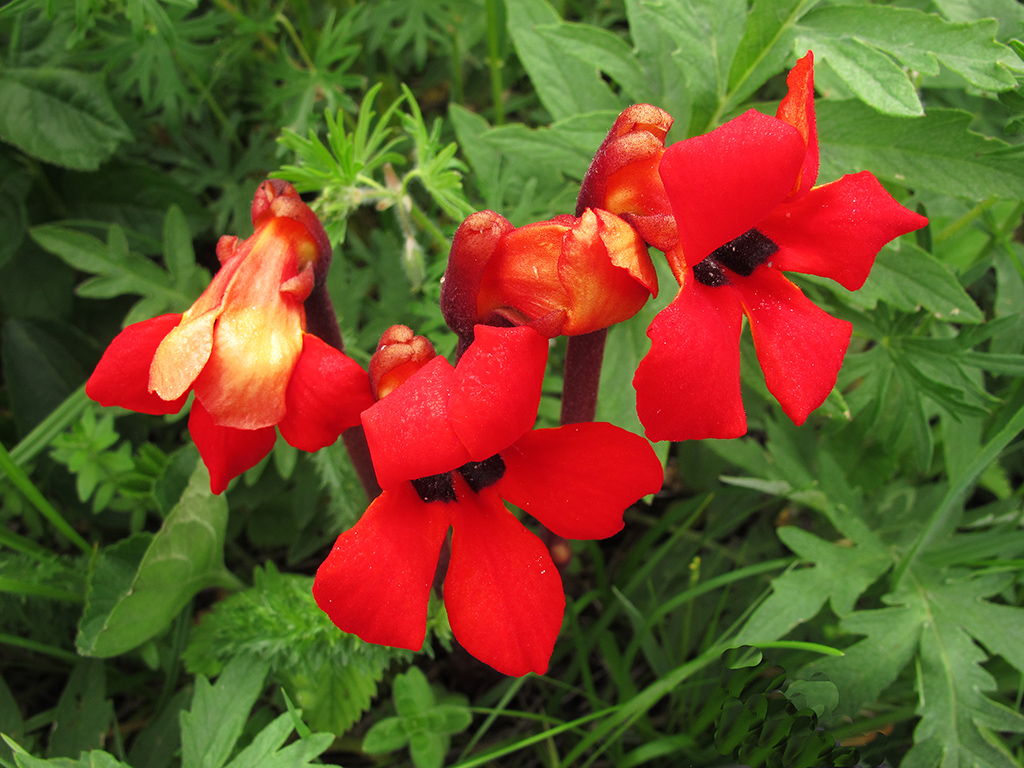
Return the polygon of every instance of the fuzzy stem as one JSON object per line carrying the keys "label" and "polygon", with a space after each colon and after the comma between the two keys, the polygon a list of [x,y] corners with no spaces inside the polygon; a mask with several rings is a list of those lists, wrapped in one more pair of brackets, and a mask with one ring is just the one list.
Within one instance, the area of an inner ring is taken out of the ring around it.
{"label": "fuzzy stem", "polygon": [[[340,352],[344,352],[344,346],[336,316],[326,285],[326,281],[321,281],[313,290],[305,303],[307,330]],[[342,439],[368,499],[372,500],[381,494],[381,489],[376,478],[362,425],[356,425],[343,432]]]}
{"label": "fuzzy stem", "polygon": [[593,421],[595,417],[600,376],[605,344],[607,337],[607,329],[601,329],[584,335],[568,337],[560,424],[562,425]]}

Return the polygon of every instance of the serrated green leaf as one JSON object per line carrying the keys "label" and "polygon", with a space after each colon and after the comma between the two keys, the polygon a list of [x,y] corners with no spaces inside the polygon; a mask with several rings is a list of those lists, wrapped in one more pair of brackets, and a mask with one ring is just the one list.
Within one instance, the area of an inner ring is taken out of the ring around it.
{"label": "serrated green leaf", "polygon": [[994,40],[998,22],[990,19],[971,23],[951,23],[932,13],[927,13],[911,8],[870,4],[837,6],[818,9],[806,15],[800,22],[800,33],[808,37],[812,48],[820,42],[854,39],[895,56],[908,68],[929,75],[939,74],[938,61],[961,75],[973,85],[991,91],[1010,90],[1017,82],[1007,67],[1009,49]]}
{"label": "serrated green leaf", "polygon": [[[223,563],[223,545],[227,516],[227,501],[210,492],[208,474],[204,465],[199,464],[179,502],[168,516],[160,530],[150,539],[138,534],[101,554],[90,576],[86,607],[80,622],[76,645],[83,655],[110,657],[129,651],[163,631],[193,596],[202,589],[229,582]],[[139,563],[132,573],[133,562]]]}
{"label": "serrated green leaf", "polygon": [[747,7],[746,0],[641,0],[641,4],[657,15],[659,25],[673,38],[677,47],[672,57],[680,68],[692,100],[689,135],[706,132],[718,121],[727,98],[730,70],[745,29]]}
{"label": "serrated green leaf", "polygon": [[6,735],[2,735],[4,740],[14,753],[15,762],[18,768],[133,768],[127,764],[121,762],[105,751],[96,750],[84,753],[77,759],[65,758],[53,758],[46,760],[35,757],[28,753],[19,745]]}
{"label": "serrated green leaf", "polygon": [[924,111],[914,87],[903,70],[895,64],[891,58],[856,38],[820,39],[807,44],[814,50],[817,62],[827,62],[856,95],[866,103],[885,114],[906,117],[923,116]]}
{"label": "serrated green leaf", "polygon": [[653,103],[669,111],[682,126],[689,125],[691,101],[683,75],[678,64],[672,57],[676,44],[660,25],[656,13],[642,4],[642,0],[626,0],[625,7],[630,29],[630,36],[636,49],[648,88],[654,95]]}
{"label": "serrated green leaf", "polygon": [[930,109],[924,117],[908,119],[883,115],[856,100],[826,101],[816,104],[821,157],[821,181],[833,179],[847,173],[869,170],[878,176],[911,188],[922,187],[953,196],[981,200],[992,196],[1024,199],[1024,155],[1008,152],[1009,146],[1001,141],[984,137],[968,130],[973,115],[959,110]]}
{"label": "serrated green leaf", "polygon": [[619,36],[603,28],[577,23],[562,22],[554,25],[537,27],[536,32],[554,46],[560,46],[570,55],[608,74],[633,102],[650,102],[656,99],[649,86],[643,69],[634,50]]}
{"label": "serrated green leaf", "polygon": [[302,738],[281,750],[282,745],[294,729],[294,721],[291,712],[284,712],[262,730],[245,749],[243,749],[225,768],[303,768],[328,748],[334,740],[334,735],[327,733],[319,733]]}
{"label": "serrated green leaf", "polygon": [[870,309],[874,308],[879,300],[901,311],[913,313],[923,308],[939,319],[964,323],[984,323],[984,315],[960,283],[953,271],[934,257],[905,238],[894,247],[887,247],[879,252],[868,279],[860,290],[852,292],[837,286],[829,286],[852,304]]}
{"label": "serrated green leaf", "polygon": [[[203,676],[197,677],[191,709],[180,714],[182,742],[182,768],[221,768],[227,761],[248,719],[249,713],[264,687],[269,665],[251,657],[239,656],[225,666],[214,686]],[[270,731],[267,741],[271,740],[277,731]]]}
{"label": "serrated green leaf", "polygon": [[130,131],[113,106],[100,76],[58,68],[18,69],[8,68],[0,72],[0,138],[16,146],[27,154],[49,163],[79,170],[93,170],[110,157],[121,143],[132,138]]}
{"label": "serrated green leaf", "polygon": [[527,72],[539,98],[554,120],[565,118],[579,113],[602,109],[619,110],[626,105],[613,94],[600,77],[597,68],[565,53],[559,45],[553,44],[539,33],[536,28],[557,25],[561,20],[547,0],[507,0],[508,28],[519,58]]}

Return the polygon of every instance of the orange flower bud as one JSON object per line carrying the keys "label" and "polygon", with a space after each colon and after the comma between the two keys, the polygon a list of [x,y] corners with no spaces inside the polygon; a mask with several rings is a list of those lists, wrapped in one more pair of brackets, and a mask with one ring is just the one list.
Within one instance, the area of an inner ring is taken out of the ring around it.
{"label": "orange flower bud", "polygon": [[623,217],[637,229],[646,242],[664,251],[672,247],[677,239],[671,207],[658,171],[660,161],[665,150],[665,137],[674,120],[666,111],[648,104],[640,104],[629,107],[621,113],[596,154],[583,180],[577,203],[577,215],[587,208],[601,208]]}
{"label": "orange flower bud", "polygon": [[[500,215],[488,211],[469,217],[455,236],[447,278],[462,271],[480,274],[476,293],[475,319],[486,324],[505,323],[530,326],[547,337],[584,334],[610,326],[634,315],[657,290],[656,274],[643,240],[625,220],[604,210],[585,210],[580,218],[564,216],[514,229]],[[488,234],[469,237],[462,229],[469,227]],[[446,279],[445,292],[459,289]],[[471,258],[474,266],[471,270],[464,263]],[[488,218],[493,226],[483,226]]]}
{"label": "orange flower bud", "polygon": [[394,325],[385,331],[375,352],[370,361],[369,372],[372,389],[377,400],[381,400],[397,388],[427,363],[437,355],[429,340],[422,336],[415,335],[409,327],[402,325]]}

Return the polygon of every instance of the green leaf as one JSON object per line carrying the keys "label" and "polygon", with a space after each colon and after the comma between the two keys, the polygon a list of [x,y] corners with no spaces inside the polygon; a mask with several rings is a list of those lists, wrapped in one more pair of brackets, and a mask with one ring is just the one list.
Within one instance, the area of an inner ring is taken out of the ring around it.
{"label": "green leaf", "polygon": [[46,760],[32,756],[13,740],[6,735],[1,736],[14,753],[15,762],[18,768],[133,768],[127,764],[121,762],[105,751],[97,750],[82,754],[78,759],[64,758],[53,758]]}
{"label": "green leaf", "polygon": [[539,32],[537,28],[560,24],[560,17],[546,0],[507,0],[508,28],[519,58],[527,72],[539,99],[555,121],[581,113],[600,109],[619,110],[626,105],[613,94],[601,78],[597,68],[565,53],[561,46],[553,43]]}
{"label": "green leaf", "polygon": [[854,39],[866,45],[886,52],[897,58],[909,69],[928,75],[938,75],[940,63],[960,74],[971,84],[983,89],[997,92],[1015,88],[1016,80],[1008,66],[1021,71],[1021,64],[1007,47],[994,41],[998,23],[992,19],[968,23],[950,23],[933,13],[926,13],[916,9],[872,4],[835,6],[818,9],[804,17],[800,23],[800,32],[809,39],[809,47],[816,48],[818,43]]}
{"label": "green leaf", "polygon": [[815,40],[807,45],[815,51],[816,62],[827,62],[861,100],[883,113],[896,116],[915,117],[923,115],[924,111],[914,87],[903,70],[888,56],[856,38]]}
{"label": "green leaf", "polygon": [[80,623],[76,644],[81,654],[106,658],[127,652],[162,632],[195,594],[208,587],[233,583],[223,565],[223,545],[227,514],[227,500],[210,492],[208,474],[204,466],[199,463],[180,501],[155,535],[139,534],[116,545],[98,556],[90,575],[86,606]]}
{"label": "green leaf", "polygon": [[249,713],[263,689],[268,669],[267,663],[248,657],[241,656],[234,659],[223,669],[214,686],[203,676],[197,677],[192,705],[188,712],[182,712],[180,716],[182,740],[182,768],[220,768],[225,765],[248,719]]}
{"label": "green leaf", "polygon": [[123,229],[116,224],[110,226],[106,243],[90,235],[56,225],[43,225],[30,230],[31,237],[44,249],[56,255],[75,268],[96,275],[77,286],[76,293],[87,298],[109,298],[125,294],[140,295],[150,300],[146,304],[151,316],[167,311],[185,311],[195,298],[195,287],[199,284],[198,271],[179,276],[181,282],[147,257],[131,252]]}
{"label": "green leaf", "polygon": [[100,661],[83,659],[73,669],[54,714],[54,723],[48,743],[48,753],[50,757],[77,756],[81,751],[101,747],[108,729],[115,721],[113,704],[106,696],[106,678],[104,665]]}
{"label": "green leaf", "polygon": [[282,749],[282,745],[296,727],[292,712],[284,712],[262,730],[244,750],[228,764],[227,768],[301,768],[308,765],[334,742],[334,736],[329,733],[318,733],[302,738]]}
{"label": "green leaf", "polygon": [[5,69],[0,72],[0,138],[13,144],[26,153],[46,162],[79,170],[95,170],[101,163],[110,158],[121,143],[132,139],[130,131],[113,106],[99,75],[88,75],[73,70],[40,68],[36,69]]}
{"label": "green leaf", "polygon": [[657,13],[643,4],[642,0],[626,0],[625,5],[632,40],[642,67],[647,88],[653,95],[651,103],[656,104],[669,111],[683,127],[689,124],[691,100],[684,77],[672,55],[677,45],[658,22]]}
{"label": "green leaf", "polygon": [[656,99],[649,86],[646,76],[635,51],[619,36],[605,29],[585,24],[563,22],[555,25],[537,27],[536,32],[554,46],[560,46],[570,55],[608,74],[633,102],[650,102]]}
{"label": "green leaf", "polygon": [[401,749],[409,743],[410,737],[404,724],[404,718],[396,717],[388,717],[374,724],[367,732],[363,739],[362,750],[370,754],[380,754]]}
{"label": "green leaf", "polygon": [[979,200],[991,197],[1024,198],[1024,155],[1009,151],[1009,144],[968,131],[973,115],[963,111],[933,108],[922,118],[906,119],[883,115],[856,100],[818,102],[816,110],[821,148],[821,180],[830,180],[846,174],[868,169],[878,176],[911,188],[922,187],[949,195]]}
{"label": "green leaf", "polygon": [[729,75],[733,60],[743,36],[746,19],[746,0],[641,0],[642,4],[657,15],[658,22],[676,43],[677,48],[673,55],[683,74],[692,102],[692,113],[689,126],[690,135],[704,132],[716,123],[728,96]]}
{"label": "green leaf", "polygon": [[902,239],[894,246],[884,248],[878,255],[868,279],[860,290],[852,292],[838,286],[828,286],[852,304],[870,309],[875,308],[879,299],[897,310],[913,313],[923,308],[939,319],[963,323],[984,323],[984,315],[960,283],[953,271],[930,254],[906,239]]}

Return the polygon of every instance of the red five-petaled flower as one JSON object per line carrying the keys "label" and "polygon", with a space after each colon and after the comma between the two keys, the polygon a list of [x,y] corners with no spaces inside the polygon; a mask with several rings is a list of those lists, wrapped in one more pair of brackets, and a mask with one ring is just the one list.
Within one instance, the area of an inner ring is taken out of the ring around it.
{"label": "red five-petaled flower", "polygon": [[216,250],[222,266],[207,289],[185,314],[169,314],[129,326],[112,341],[86,385],[87,395],[102,404],[158,415],[179,412],[191,391],[195,392],[188,428],[210,473],[213,492],[222,492],[232,478],[259,462],[271,449],[276,438],[275,424],[290,445],[312,452],[333,443],[344,429],[358,424],[359,413],[373,402],[367,375],[353,360],[306,331],[303,303],[326,270],[331,248],[321,225],[290,184],[275,180],[262,183],[251,206],[255,233],[242,243],[235,237],[222,237]]}
{"label": "red five-petaled flower", "polygon": [[851,324],[831,317],[808,300],[783,274],[784,270],[829,277],[852,291],[864,284],[879,249],[895,237],[927,225],[927,219],[900,206],[867,171],[816,187],[818,152],[814,112],[812,56],[809,52],[788,75],[789,90],[774,118],[751,110],[710,133],[669,146],[658,168],[675,220],[679,243],[666,254],[682,289],[674,301],[656,317],[648,331],[653,346],[638,368],[634,381],[639,416],[652,440],[737,437],[747,430],[740,392],[739,339],[743,314],[748,318],[756,350],[769,390],[797,425],[825,400],[835,383],[851,334]]}
{"label": "red five-petaled flower", "polygon": [[474,342],[455,367],[437,356],[363,414],[362,421],[382,491],[354,528],[342,534],[317,574],[313,589],[317,602],[339,628],[376,643],[418,650],[424,641],[428,598],[443,542],[451,528],[451,557],[444,585],[445,605],[455,638],[473,655],[509,676],[544,672],[562,621],[564,598],[560,577],[544,545],[502,504],[502,498],[524,510],[561,537],[584,539],[608,537],[621,529],[623,509],[641,497],[660,489],[663,468],[645,439],[605,423],[590,423],[533,431],[547,353],[547,341],[530,328],[476,327]]}

